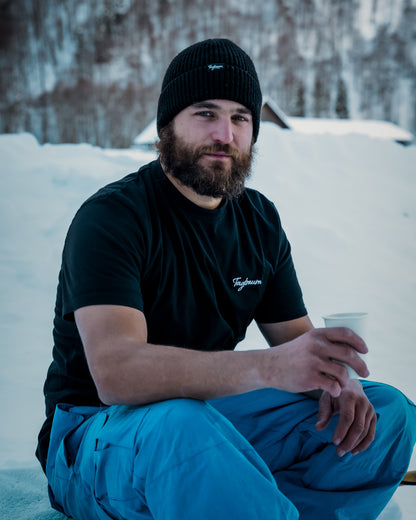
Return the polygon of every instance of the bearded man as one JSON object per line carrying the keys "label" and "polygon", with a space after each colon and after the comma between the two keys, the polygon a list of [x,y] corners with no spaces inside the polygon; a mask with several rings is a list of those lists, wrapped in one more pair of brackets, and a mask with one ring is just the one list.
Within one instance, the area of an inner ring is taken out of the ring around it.
{"label": "bearded man", "polygon": [[[368,351],[364,341],[347,328],[315,329],[307,314],[291,256],[291,249],[274,205],[261,193],[245,187],[259,130],[262,96],[255,67],[247,54],[228,39],[213,39],[194,44],[177,55],[167,69],[158,104],[159,159],[117,182],[103,188],[83,204],[70,226],[64,249],[55,309],[53,358],[45,385],[47,419],[39,436],[38,456],[47,476],[52,506],[76,519],[246,520],[340,519],[374,519],[384,507],[406,471],[415,440],[415,407],[398,391],[388,386],[349,378],[344,362],[365,378],[369,372],[358,354]],[[254,319],[272,349],[234,351]]]}

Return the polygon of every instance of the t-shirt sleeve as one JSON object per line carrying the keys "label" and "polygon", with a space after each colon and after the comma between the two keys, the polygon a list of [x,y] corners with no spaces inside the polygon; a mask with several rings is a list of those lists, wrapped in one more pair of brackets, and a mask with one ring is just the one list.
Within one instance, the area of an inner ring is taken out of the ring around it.
{"label": "t-shirt sleeve", "polygon": [[62,317],[73,322],[73,312],[79,308],[90,305],[109,304],[127,306],[143,310],[143,300],[141,290],[141,266],[144,254],[143,239],[140,226],[133,211],[115,198],[103,197],[85,203],[77,213],[69,229],[64,247],[60,277]]}
{"label": "t-shirt sleeve", "polygon": [[306,315],[307,311],[303,299],[301,288],[299,284],[292,257],[290,244],[284,231],[281,225],[280,219],[276,211],[277,222],[275,228],[276,232],[275,239],[278,245],[275,257],[275,263],[270,277],[268,281],[265,293],[260,304],[256,309],[255,320],[259,323],[270,323],[286,321],[298,318]]}

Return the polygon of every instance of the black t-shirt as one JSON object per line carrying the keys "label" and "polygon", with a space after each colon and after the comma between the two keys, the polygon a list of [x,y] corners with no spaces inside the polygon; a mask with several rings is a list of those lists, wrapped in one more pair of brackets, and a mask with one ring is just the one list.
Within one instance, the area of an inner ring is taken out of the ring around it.
{"label": "black t-shirt", "polygon": [[247,188],[238,199],[226,200],[215,210],[202,209],[181,194],[165,175],[157,160],[124,178],[101,189],[81,206],[69,229],[64,248],[55,308],[53,360],[44,386],[47,419],[39,436],[38,457],[45,466],[51,423],[56,404],[62,402],[80,405],[101,405],[87,365],[81,341],[74,320],[74,311],[84,306],[100,304],[124,305],[141,310],[146,317],[149,343],[171,345],[207,351],[233,349],[244,337],[248,326],[253,319],[261,323],[281,322],[304,316],[306,312],[291,256],[289,243],[282,228],[278,214],[273,204],[257,191]]}

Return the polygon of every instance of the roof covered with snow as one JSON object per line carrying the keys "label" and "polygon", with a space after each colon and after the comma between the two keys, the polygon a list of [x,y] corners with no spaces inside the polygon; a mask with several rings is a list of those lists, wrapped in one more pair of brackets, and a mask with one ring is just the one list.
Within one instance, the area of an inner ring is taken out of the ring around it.
{"label": "roof covered with snow", "polygon": [[287,121],[291,129],[302,133],[315,134],[330,134],[335,135],[358,134],[365,135],[374,138],[391,140],[403,142],[412,142],[414,137],[411,133],[392,123],[384,121],[370,120],[329,119],[317,118],[288,117]]}

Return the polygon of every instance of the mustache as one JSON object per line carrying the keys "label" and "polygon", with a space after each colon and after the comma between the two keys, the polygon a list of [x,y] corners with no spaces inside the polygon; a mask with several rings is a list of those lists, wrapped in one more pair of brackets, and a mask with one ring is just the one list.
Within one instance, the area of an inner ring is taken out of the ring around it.
{"label": "mustache", "polygon": [[234,159],[238,159],[241,154],[231,146],[228,144],[222,144],[218,143],[210,146],[203,146],[199,147],[196,151],[199,159],[201,155],[215,153],[221,152],[231,156]]}

